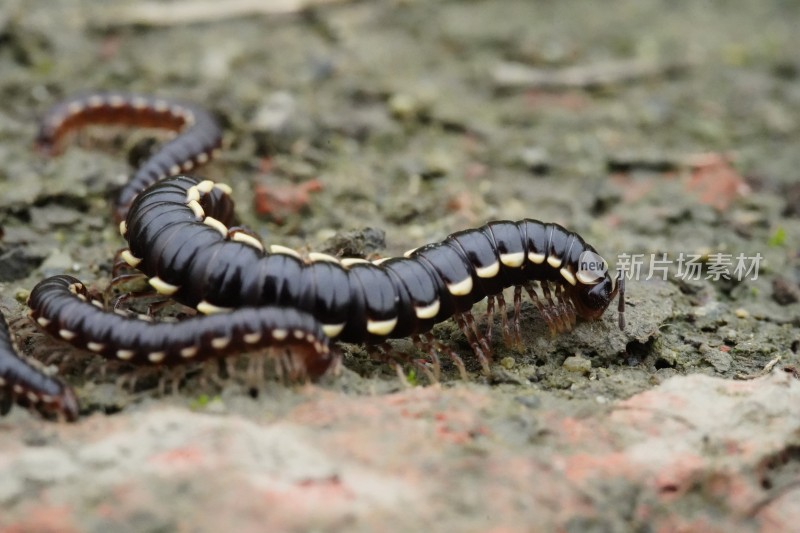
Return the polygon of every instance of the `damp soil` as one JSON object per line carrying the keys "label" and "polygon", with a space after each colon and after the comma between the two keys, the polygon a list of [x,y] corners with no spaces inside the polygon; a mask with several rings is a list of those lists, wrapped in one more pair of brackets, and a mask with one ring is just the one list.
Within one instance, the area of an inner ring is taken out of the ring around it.
{"label": "damp soil", "polygon": [[[522,346],[506,346],[496,337],[491,375],[484,375],[458,328],[448,321],[434,332],[464,358],[470,374],[466,383],[445,357],[439,388],[481,391],[498,401],[484,422],[502,434],[495,446],[516,446],[515,426],[507,421],[522,401],[588,415],[676,376],[698,373],[732,380],[757,375],[771,363],[790,370],[798,364],[800,335],[799,181],[800,96],[797,21],[800,6],[790,2],[678,3],[650,2],[411,1],[335,2],[288,14],[223,17],[204,22],[162,20],[157,26],[128,18],[122,6],[96,2],[6,1],[0,9],[0,307],[12,321],[24,316],[26,294],[41,278],[66,271],[100,290],[109,284],[113,255],[123,244],[110,218],[110,198],[125,179],[129,161],[160,132],[91,128],[70,139],[62,155],[50,159],[32,150],[37,117],[60,98],[88,89],[114,89],[175,97],[207,106],[225,126],[225,147],[219,158],[197,172],[232,185],[241,221],[268,241],[299,249],[374,257],[390,256],[491,220],[532,218],[559,223],[583,236],[613,265],[642,254],[641,275],[627,282],[625,331],[618,330],[616,308],[566,334],[551,336],[532,304],[522,305]],[[306,401],[307,390],[268,378],[254,386],[231,377],[216,383],[190,372],[172,393],[159,394],[159,374],[135,372],[136,385],[117,385],[131,369],[106,365],[58,345],[16,320],[24,353],[52,360],[79,395],[86,416],[123,417],[163,405],[227,416],[274,420]],[[344,398],[370,397],[429,385],[427,376],[409,362],[422,357],[409,342],[399,340],[393,348],[407,359],[398,367],[373,359],[363,346],[343,346],[343,370],[315,385]],[[761,258],[756,279],[714,279],[714,259],[735,261],[738,255]],[[676,261],[681,254],[699,257],[699,279],[682,279]],[[648,269],[664,253],[671,262],[665,271]],[[32,416],[18,409],[6,424],[24,423]]]}

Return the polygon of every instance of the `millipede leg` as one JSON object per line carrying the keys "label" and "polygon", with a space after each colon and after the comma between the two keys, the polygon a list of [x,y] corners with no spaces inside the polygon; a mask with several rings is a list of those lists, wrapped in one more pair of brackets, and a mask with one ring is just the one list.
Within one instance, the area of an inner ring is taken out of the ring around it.
{"label": "millipede leg", "polygon": [[287,379],[285,375],[286,371],[283,359],[286,356],[283,352],[276,349],[269,349],[272,356],[274,371],[276,375],[278,380],[282,383],[286,383]]}
{"label": "millipede leg", "polygon": [[575,322],[571,304],[562,286],[560,285],[556,285],[555,290],[555,300],[557,307],[557,312],[561,322],[562,327],[561,332],[565,332],[570,331],[574,328]]}
{"label": "millipede leg", "polygon": [[46,356],[42,362],[42,364],[46,367],[53,365],[57,366],[59,370],[59,373],[64,373],[73,366],[69,363],[75,363],[75,355],[68,350],[58,348],[53,350]]}
{"label": "millipede leg", "polygon": [[130,372],[121,375],[117,378],[115,382],[115,386],[123,390],[127,389],[130,394],[134,392],[139,378],[138,373],[134,372]]}
{"label": "millipede leg", "polygon": [[565,331],[566,327],[560,312],[559,305],[553,298],[549,283],[543,280],[540,283],[543,295],[547,302],[547,306],[551,311],[551,316],[555,326],[556,334]]}
{"label": "millipede leg", "polygon": [[409,363],[408,357],[401,357],[388,342],[383,342],[379,344],[371,344],[366,346],[370,357],[375,360],[389,365],[393,367],[400,380],[404,386],[408,386],[408,381],[402,366],[402,362]]}
{"label": "millipede leg", "polygon": [[304,382],[308,382],[308,375],[305,360],[302,354],[302,349],[294,350],[296,349],[288,349],[286,350],[290,363],[290,373],[292,381],[296,383]]}
{"label": "millipede leg", "polygon": [[181,380],[186,376],[186,369],[183,367],[174,367],[172,368],[163,368],[160,377],[159,375],[158,392],[159,396],[166,396],[168,386],[170,390],[170,394],[175,395],[179,392],[180,384]]}
{"label": "millipede leg", "polygon": [[146,275],[137,271],[133,271],[128,274],[120,274],[113,277],[112,278],[109,284],[109,288],[114,287],[122,283],[130,281],[135,279],[146,278]]}
{"label": "millipede leg", "polygon": [[463,314],[467,324],[470,328],[474,335],[474,337],[484,352],[488,359],[491,359],[492,355],[492,350],[484,335],[479,330],[473,314],[469,310]]}
{"label": "millipede leg", "polygon": [[208,388],[209,384],[220,389],[224,388],[225,380],[221,373],[221,361],[218,359],[212,358],[202,362],[202,368],[199,380],[201,388]]}
{"label": "millipede leg", "polygon": [[[488,343],[491,343],[493,330],[493,324],[495,301],[495,295],[488,295],[487,300],[486,321],[487,325],[486,326],[485,337]],[[501,299],[503,295],[499,295]]]}
{"label": "millipede leg", "polygon": [[255,353],[249,357],[247,362],[246,379],[245,383],[249,391],[250,390],[258,390],[261,383],[265,376],[264,360],[265,354],[261,353]]}
{"label": "millipede leg", "polygon": [[410,388],[411,384],[408,379],[408,377],[405,372],[402,366],[399,362],[395,361],[394,366],[395,372],[399,382],[401,383],[404,388]]}
{"label": "millipede leg", "polygon": [[117,274],[113,276],[109,284],[103,292],[104,300],[106,302],[110,301],[112,297],[113,289],[119,285],[136,280],[143,280],[147,278],[145,274],[137,272],[129,274]]}
{"label": "millipede leg", "polygon": [[11,331],[16,332],[15,337],[19,338],[20,336],[34,332],[39,330],[35,322],[31,317],[30,311],[28,314],[9,320],[8,321],[8,325]]}
{"label": "millipede leg", "polygon": [[70,421],[67,416],[63,411],[58,411],[56,414],[57,423],[62,424],[66,423]]}
{"label": "millipede leg", "polygon": [[431,365],[433,369],[432,372],[432,382],[437,384],[440,380],[441,372],[441,364],[437,350],[433,347],[432,337],[416,335],[412,337],[412,341],[417,348],[424,352],[429,356]]}
{"label": "millipede leg", "polygon": [[514,315],[513,322],[514,334],[517,344],[521,346],[522,342],[520,323],[521,311],[522,287],[518,285],[514,287]]}
{"label": "millipede leg", "polygon": [[278,349],[274,351],[275,372],[279,377],[280,381],[285,383],[287,382],[292,383],[298,381],[297,372],[293,361],[293,357],[291,351],[287,349]]}
{"label": "millipede leg", "polygon": [[469,313],[456,313],[453,318],[454,318],[459,328],[465,336],[473,351],[479,360],[483,369],[484,373],[488,375],[490,372],[489,360],[481,347],[479,342],[473,337],[474,319],[473,320],[472,328],[468,325],[465,316]]}
{"label": "millipede leg", "polygon": [[392,366],[398,379],[402,386],[406,388],[410,387],[410,383],[401,363],[398,359],[398,355],[390,344],[383,342],[382,343],[369,345],[366,347],[371,358],[373,359]]}
{"label": "millipede leg", "polygon": [[113,310],[118,310],[122,304],[126,302],[158,297],[163,299],[163,296],[159,295],[154,289],[137,293],[123,293],[112,301],[109,307]]}
{"label": "millipede leg", "polygon": [[430,365],[423,361],[415,361],[415,367],[425,374],[426,378],[430,384],[434,384],[439,382],[439,381],[435,373],[431,370]]}
{"label": "millipede leg", "polygon": [[618,295],[618,325],[620,330],[625,330],[625,277],[623,269],[619,269],[617,274],[616,285],[612,293],[612,299]]}
{"label": "millipede leg", "polygon": [[467,380],[468,376],[465,365],[462,358],[450,347],[434,337],[430,332],[424,335],[429,341],[432,348],[440,353],[446,354],[453,362],[459,370],[460,375],[463,380]]}
{"label": "millipede leg", "polygon": [[235,379],[237,375],[236,364],[235,358],[229,357],[224,360],[224,364],[226,373],[229,378],[233,378]]}
{"label": "millipede leg", "polygon": [[281,376],[287,375],[289,382],[298,383],[307,379],[307,371],[304,360],[299,353],[295,353],[293,348],[288,348],[280,351],[281,355],[277,358],[277,362],[282,369]]}
{"label": "millipede leg", "polygon": [[120,271],[127,268],[127,264],[123,261],[115,257],[115,259],[113,260],[111,272],[112,279],[117,277],[119,275]]}
{"label": "millipede leg", "polygon": [[501,319],[501,324],[504,343],[507,346],[511,346],[514,342],[508,320],[506,305],[503,293],[502,292],[496,295],[498,303],[498,308]]}
{"label": "millipede leg", "polygon": [[544,319],[548,327],[551,336],[554,336],[557,332],[555,319],[551,316],[551,312],[540,300],[534,288],[531,284],[526,284],[524,287],[533,303]]}
{"label": "millipede leg", "polygon": [[388,342],[384,342],[377,344],[369,344],[365,346],[365,348],[371,358],[380,362],[392,364],[397,362],[397,356],[394,355],[394,350]]}
{"label": "millipede leg", "polygon": [[169,379],[165,372],[159,377],[157,391],[158,389],[158,397],[165,397],[166,395],[167,382]]}
{"label": "millipede leg", "polygon": [[558,333],[562,333],[570,331],[572,327],[569,320],[568,311],[561,294],[562,285],[556,283],[553,289],[548,282],[543,282],[543,290],[551,303],[557,323]]}
{"label": "millipede leg", "polygon": [[577,323],[577,312],[571,300],[568,296],[565,289],[562,293],[563,303],[566,309],[567,318],[570,326],[570,330],[574,329]]}
{"label": "millipede leg", "polygon": [[425,365],[426,372],[430,374],[429,378],[432,384],[440,382],[441,370],[441,363],[438,354],[436,350],[431,350],[429,355],[430,359],[429,364]]}
{"label": "millipede leg", "polygon": [[108,360],[101,358],[94,358],[89,361],[82,373],[83,376],[89,381],[95,380],[104,381],[108,379],[109,374],[114,373],[110,370],[123,366],[125,364],[116,361]]}

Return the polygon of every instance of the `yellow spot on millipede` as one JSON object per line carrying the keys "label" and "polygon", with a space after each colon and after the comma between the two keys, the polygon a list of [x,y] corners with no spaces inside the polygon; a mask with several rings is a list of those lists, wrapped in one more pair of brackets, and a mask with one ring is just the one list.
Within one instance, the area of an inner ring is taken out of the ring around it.
{"label": "yellow spot on millipede", "polygon": [[228,237],[228,229],[223,223],[216,219],[210,216],[206,216],[203,221],[204,224],[209,226],[215,229],[224,237]]}
{"label": "yellow spot on millipede", "polygon": [[339,335],[345,326],[345,322],[340,324],[326,324],[322,325],[322,329],[325,335],[329,337],[333,338]]}
{"label": "yellow spot on millipede", "polygon": [[472,290],[473,286],[473,282],[471,277],[468,277],[463,280],[457,283],[447,284],[448,291],[455,296],[464,296],[469,294]]}
{"label": "yellow spot on millipede", "polygon": [[215,305],[203,300],[195,307],[200,313],[208,315],[228,312],[232,309]]}
{"label": "yellow spot on millipede", "polygon": [[369,320],[368,318],[367,325],[367,331],[372,334],[377,335],[384,336],[388,335],[392,332],[395,327],[397,323],[398,318],[392,318],[392,319],[377,321]]}

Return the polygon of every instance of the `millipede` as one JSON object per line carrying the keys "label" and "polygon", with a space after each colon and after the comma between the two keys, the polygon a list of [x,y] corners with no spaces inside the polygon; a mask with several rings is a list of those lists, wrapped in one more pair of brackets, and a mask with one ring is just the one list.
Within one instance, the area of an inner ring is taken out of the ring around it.
{"label": "millipede", "polygon": [[34,288],[28,299],[29,315],[42,329],[74,346],[110,359],[124,361],[136,365],[157,365],[172,366],[259,348],[286,348],[297,357],[297,365],[290,360],[287,369],[319,377],[336,358],[329,349],[329,341],[313,316],[295,309],[266,306],[255,308],[242,307],[226,315],[197,316],[178,321],[157,321],[149,315],[133,315],[124,311],[108,312],[101,301],[93,298],[85,285],[75,278],[67,275],[58,275],[43,280]]}
{"label": "millipede", "polygon": [[13,402],[46,416],[59,416],[71,422],[78,418],[79,409],[77,400],[72,390],[59,379],[45,373],[42,368],[24,359],[20,356],[4,316],[0,312],[0,415],[7,414]]}
{"label": "millipede", "polygon": [[[116,199],[114,214],[128,246],[118,254],[124,264],[142,273],[155,293],[196,309],[201,315],[176,322],[154,322],[148,317],[125,316],[103,309],[78,279],[59,275],[40,282],[29,296],[30,315],[37,325],[58,339],[110,359],[150,365],[177,365],[261,347],[277,347],[299,353],[292,364],[312,377],[320,376],[336,358],[329,342],[363,343],[381,348],[388,339],[409,337],[438,364],[438,353],[446,353],[466,376],[462,359],[430,332],[435,324],[453,318],[487,374],[489,370],[494,312],[500,315],[503,338],[508,342],[521,342],[520,319],[523,291],[528,295],[552,334],[572,330],[578,318],[594,321],[618,298],[619,328],[624,329],[624,276],[612,279],[605,261],[579,235],[559,225],[531,219],[490,222],[478,228],[455,232],[441,241],[413,249],[402,255],[372,261],[311,252],[303,255],[288,247],[264,244],[255,233],[235,225],[235,210],[229,185],[184,175],[213,156],[220,143],[221,131],[211,115],[197,106],[146,96],[117,93],[89,93],[55,105],[44,117],[37,139],[37,146],[53,153],[68,132],[92,123],[163,127],[180,132],[138,168]],[[475,303],[487,299],[487,328],[481,332],[471,311]],[[513,317],[509,320],[503,290],[513,288]]]}
{"label": "millipede", "polygon": [[[618,294],[625,292],[620,276],[615,286],[606,268],[591,270],[580,268],[585,256],[599,257],[591,245],[559,225],[532,220],[491,222],[479,228],[457,232],[440,241],[409,251],[401,257],[370,261],[310,252],[306,258],[291,249],[273,244],[268,251],[254,235],[226,226],[233,211],[229,185],[177,175],[157,183],[136,199],[119,230],[130,246],[121,253],[123,261],[147,275],[152,288],[205,314],[227,312],[240,306],[276,305],[301,309],[315,315],[327,337],[344,342],[376,344],[390,338],[415,337],[426,333],[437,323],[454,317],[485,368],[489,358],[488,340],[477,329],[470,309],[477,302],[488,297],[490,314],[497,302],[507,338],[511,334],[505,311],[504,288],[514,287],[513,331],[518,338],[521,292],[525,289],[553,332],[568,331],[579,317],[590,320],[599,317]],[[620,328],[624,327],[624,297],[619,298]],[[540,299],[533,284],[537,283],[544,296]]]}

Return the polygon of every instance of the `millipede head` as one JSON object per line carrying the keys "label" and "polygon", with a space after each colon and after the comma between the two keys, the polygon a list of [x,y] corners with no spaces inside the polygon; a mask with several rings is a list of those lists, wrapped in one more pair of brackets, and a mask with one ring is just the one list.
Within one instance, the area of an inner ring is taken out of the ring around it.
{"label": "millipede head", "polygon": [[620,270],[617,275],[615,283],[607,272],[597,283],[592,284],[586,283],[579,283],[574,287],[570,288],[570,294],[578,315],[587,320],[593,320],[599,318],[603,314],[614,299],[618,297],[618,323],[620,330],[624,330],[625,326],[624,309],[624,297],[625,291],[624,272]]}
{"label": "millipede head", "polygon": [[617,288],[608,274],[606,274],[595,284],[579,283],[572,291],[572,299],[575,305],[577,313],[583,318],[589,320],[593,320],[599,318],[605,311],[617,293]]}

